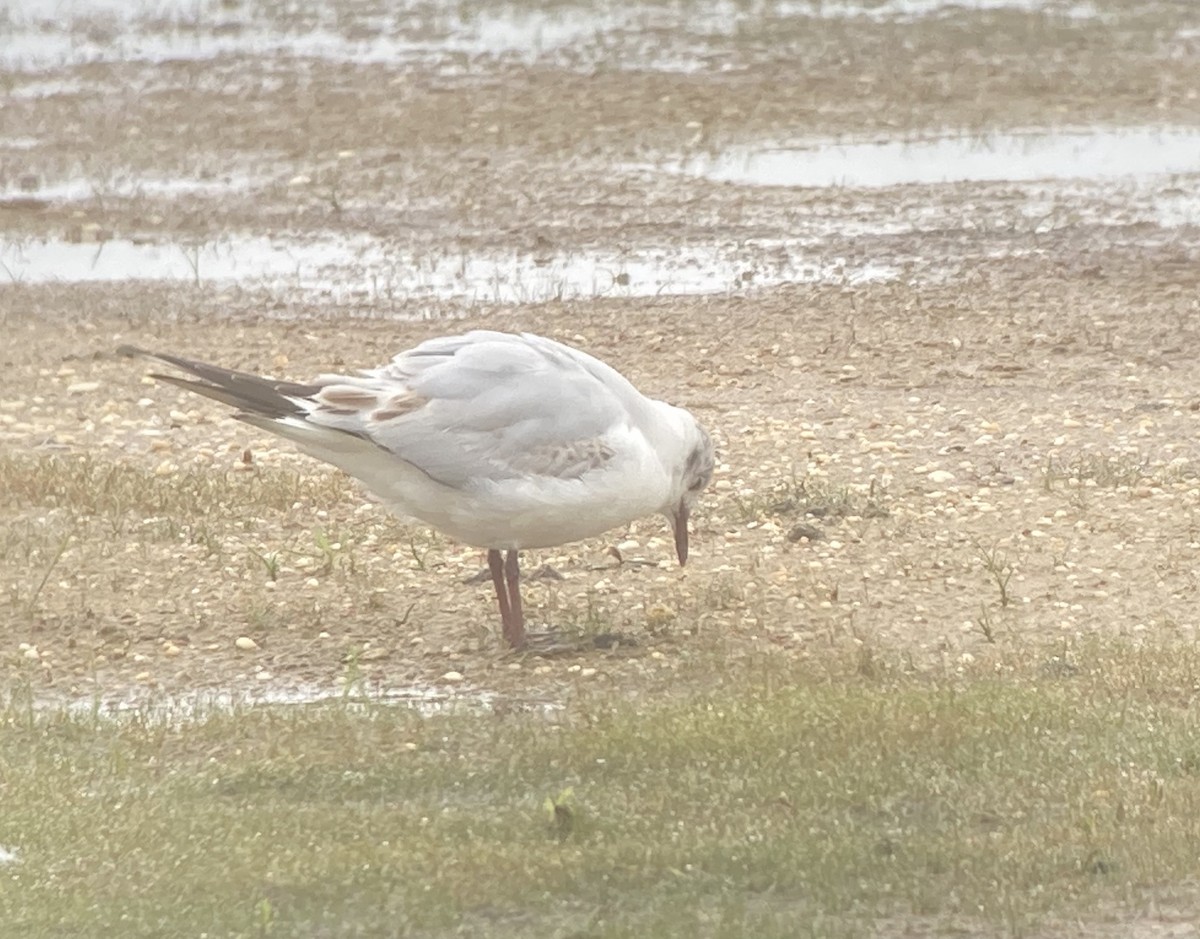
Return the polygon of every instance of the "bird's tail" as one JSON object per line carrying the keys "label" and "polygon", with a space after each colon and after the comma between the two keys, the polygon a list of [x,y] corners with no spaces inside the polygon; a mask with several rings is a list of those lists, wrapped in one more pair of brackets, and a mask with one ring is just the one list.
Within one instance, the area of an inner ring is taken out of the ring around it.
{"label": "bird's tail", "polygon": [[240,419],[255,417],[274,419],[304,415],[305,409],[295,400],[309,398],[321,390],[321,385],[290,382],[255,375],[173,355],[151,351],[124,344],[116,351],[120,355],[146,358],[165,363],[194,376],[190,378],[152,372],[152,377],[213,399],[236,408]]}

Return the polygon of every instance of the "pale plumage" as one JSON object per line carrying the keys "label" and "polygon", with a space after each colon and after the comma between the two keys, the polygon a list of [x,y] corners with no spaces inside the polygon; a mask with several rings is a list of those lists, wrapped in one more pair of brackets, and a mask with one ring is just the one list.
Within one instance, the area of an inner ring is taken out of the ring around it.
{"label": "pale plumage", "polygon": [[506,637],[515,646],[525,639],[518,581],[517,550],[558,545],[599,534],[650,513],[661,512],[671,522],[680,563],[687,558],[687,518],[694,500],[712,478],[713,452],[709,438],[689,412],[642,395],[612,367],[571,347],[534,335],[476,331],[429,340],[400,354],[383,367],[351,375],[322,375],[307,384],[278,381],[165,354],[123,346],[122,353],[157,358],[195,377],[155,376],[238,408],[237,418],[293,441],[302,451],[339,467],[359,479],[397,514],[420,520],[455,539],[488,550]]}

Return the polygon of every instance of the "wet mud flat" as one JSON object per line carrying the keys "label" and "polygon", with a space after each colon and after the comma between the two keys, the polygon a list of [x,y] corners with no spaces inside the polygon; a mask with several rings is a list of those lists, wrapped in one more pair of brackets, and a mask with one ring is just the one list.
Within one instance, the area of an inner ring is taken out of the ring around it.
{"label": "wet mud flat", "polygon": [[[1000,650],[1118,635],[1191,637],[1196,395],[1194,356],[1200,107],[1192,81],[1198,38],[1186,3],[900,3],[611,7],[304,7],[277,16],[242,4],[91,6],[71,14],[29,0],[8,12],[0,154],[0,312],[7,331],[0,405],[7,478],[2,582],[18,624],[5,658],[15,680],[73,697],[362,684],[378,690],[456,686],[553,698],[588,680],[633,689],[669,680],[697,656],[819,655],[863,643],[926,668],[991,668]],[[479,554],[387,518],[344,480],[207,408],[150,383],[111,352],[121,341],[157,345],[289,378],[377,363],[429,334],[472,327],[539,330],[609,359],[646,390],[696,409],[721,442],[722,466],[699,523],[697,557],[681,574],[655,521],[546,556],[567,579],[532,587],[542,617],[578,630],[624,630],[637,644],[579,662],[498,657],[487,592],[461,583],[479,568]]]}

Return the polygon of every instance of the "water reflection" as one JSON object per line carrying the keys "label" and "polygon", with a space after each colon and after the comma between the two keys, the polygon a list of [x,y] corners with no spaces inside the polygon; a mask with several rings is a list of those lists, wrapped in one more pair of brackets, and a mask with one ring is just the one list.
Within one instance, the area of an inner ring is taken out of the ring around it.
{"label": "water reflection", "polygon": [[933,139],[848,143],[822,140],[794,148],[737,148],[715,156],[703,155],[684,162],[679,170],[718,181],[767,186],[875,188],[909,184],[998,181],[1026,181],[1081,178],[1103,179],[1171,174],[1200,173],[1200,129],[1143,127],[1046,130],[947,136]]}
{"label": "water reflection", "polygon": [[232,236],[213,243],[193,244],[102,237],[105,233],[83,232],[94,240],[34,239],[0,245],[0,279],[23,284],[142,280],[172,280],[199,284],[236,282],[246,287],[314,292],[336,299],[461,301],[505,304],[593,298],[722,293],[794,282],[850,284],[894,279],[899,272],[887,265],[815,256],[802,246],[784,241],[619,250],[600,248],[585,252],[442,251],[419,254],[372,237],[328,235],[307,240],[260,236]]}

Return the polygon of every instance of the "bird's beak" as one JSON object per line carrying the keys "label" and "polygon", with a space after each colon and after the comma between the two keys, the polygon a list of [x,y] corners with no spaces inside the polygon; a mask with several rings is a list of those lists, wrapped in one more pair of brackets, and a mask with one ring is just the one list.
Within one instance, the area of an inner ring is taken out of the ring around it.
{"label": "bird's beak", "polygon": [[675,545],[678,559],[681,566],[685,565],[688,557],[688,527],[689,509],[686,503],[681,501],[672,517],[672,523]]}

